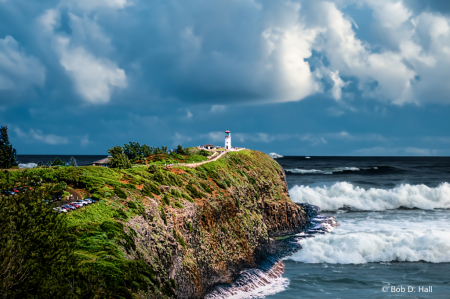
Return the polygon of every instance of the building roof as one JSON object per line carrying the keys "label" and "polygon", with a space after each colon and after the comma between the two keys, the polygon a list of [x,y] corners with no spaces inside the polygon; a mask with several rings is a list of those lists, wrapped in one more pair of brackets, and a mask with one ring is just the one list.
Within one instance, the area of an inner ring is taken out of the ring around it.
{"label": "building roof", "polygon": [[226,130],[225,133],[230,133],[230,132],[227,128],[227,132]]}
{"label": "building roof", "polygon": [[91,164],[108,164],[109,162],[109,157],[96,161],[95,161]]}
{"label": "building roof", "polygon": [[215,145],[211,144],[206,144],[202,145],[202,147],[215,147]]}

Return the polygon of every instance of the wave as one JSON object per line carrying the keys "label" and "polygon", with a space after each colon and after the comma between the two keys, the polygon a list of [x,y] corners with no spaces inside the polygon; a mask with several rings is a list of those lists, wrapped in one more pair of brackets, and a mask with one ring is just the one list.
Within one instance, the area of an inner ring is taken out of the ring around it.
{"label": "wave", "polygon": [[284,291],[289,284],[289,279],[282,277],[284,270],[284,263],[280,261],[268,270],[256,269],[249,269],[242,271],[237,281],[227,286],[217,286],[214,291],[205,296],[206,299],[245,299],[243,298],[249,299],[264,298],[267,296]]}
{"label": "wave", "polygon": [[376,170],[379,168],[377,167],[364,168],[350,167],[335,167],[337,168],[323,169],[322,170],[316,169],[302,169],[298,168],[290,169],[285,169],[286,172],[297,174],[329,174],[347,172],[351,172],[371,169],[372,170]]}
{"label": "wave", "polygon": [[39,166],[35,163],[21,163],[17,166],[20,168],[33,168]]}
{"label": "wave", "polygon": [[309,263],[357,264],[373,262],[389,262],[393,261],[406,262],[414,262],[423,261],[437,263],[450,262],[450,231],[437,231],[427,230],[425,231],[398,231],[390,233],[386,232],[359,232],[341,235],[337,235],[329,234],[301,240],[302,250],[289,257],[285,258],[300,262]]}
{"label": "wave", "polygon": [[415,208],[427,210],[432,209],[446,209],[450,208],[450,184],[445,182],[435,188],[431,188],[425,185],[415,185],[403,184],[395,188],[387,190],[374,188],[366,189],[355,186],[347,182],[338,182],[330,186],[316,187],[312,188],[308,186],[295,186],[288,191],[293,202],[306,203],[319,206],[321,210],[330,211],[336,211],[342,209],[356,210],[375,211],[404,208]]}
{"label": "wave", "polygon": [[273,152],[274,153],[269,153],[269,156],[274,159],[281,158],[285,157],[283,156],[278,154]]}

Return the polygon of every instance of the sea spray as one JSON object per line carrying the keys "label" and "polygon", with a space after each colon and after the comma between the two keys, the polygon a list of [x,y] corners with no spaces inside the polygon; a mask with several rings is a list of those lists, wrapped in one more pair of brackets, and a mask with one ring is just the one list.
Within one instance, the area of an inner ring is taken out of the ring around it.
{"label": "sea spray", "polygon": [[291,199],[295,202],[307,202],[314,205],[320,206],[322,210],[329,211],[335,211],[341,209],[378,211],[391,209],[406,208],[431,209],[446,209],[450,208],[450,183],[442,183],[438,187],[432,188],[422,184],[418,185],[403,184],[389,190],[374,188],[364,189],[347,182],[338,182],[330,186],[316,187],[312,188],[308,186],[295,186],[289,190]]}

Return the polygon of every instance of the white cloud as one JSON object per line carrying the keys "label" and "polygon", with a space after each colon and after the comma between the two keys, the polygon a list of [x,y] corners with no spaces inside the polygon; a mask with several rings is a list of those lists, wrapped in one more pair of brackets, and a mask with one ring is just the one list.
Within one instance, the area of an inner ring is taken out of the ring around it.
{"label": "white cloud", "polygon": [[59,36],[58,40],[59,46],[59,52],[61,56],[60,62],[74,82],[77,92],[82,96],[85,101],[95,104],[108,103],[114,88],[123,88],[127,87],[126,76],[124,70],[117,67],[118,66],[106,58],[97,58],[81,47],[71,47],[68,39]]}
{"label": "white cloud", "polygon": [[[117,66],[117,64],[104,57],[98,57],[90,51],[86,49],[85,45],[90,44],[97,52],[106,54],[111,51],[110,40],[104,33],[96,21],[85,16],[81,18],[72,13],[69,13],[71,25],[72,33],[71,37],[55,32],[60,22],[60,11],[56,9],[50,9],[38,18],[38,22],[46,35],[49,39],[59,57],[59,62],[73,82],[75,89],[82,99],[93,104],[103,104],[109,102],[115,88],[127,88],[127,83],[125,71]],[[92,1],[96,3],[104,3],[101,1]]]}
{"label": "white cloud", "polygon": [[18,42],[11,36],[7,35],[4,39],[0,39],[0,90],[23,89],[34,85],[35,86],[42,87],[45,81],[45,68],[36,57],[26,54],[19,46]]}
{"label": "white cloud", "polygon": [[[264,59],[264,71],[271,75],[271,79],[276,83],[273,90],[273,97],[271,100],[277,102],[298,101],[318,91],[319,85],[315,80],[308,63],[305,59],[311,56],[312,45],[317,33],[315,30],[306,29],[302,23],[294,18],[291,22],[282,26],[274,26],[267,29],[262,33],[262,37],[265,42],[265,48],[266,56]],[[292,10],[298,14],[301,6],[292,4]]]}
{"label": "white cloud", "polygon": [[82,136],[80,140],[80,144],[83,148],[84,147],[88,146],[91,142],[89,139],[89,135],[87,134],[85,135],[83,137]]}
{"label": "white cloud", "polygon": [[18,137],[27,141],[33,142],[36,141],[48,144],[53,145],[67,144],[69,142],[68,138],[51,134],[45,134],[40,130],[30,129],[28,133],[27,133],[23,131],[18,127],[17,126],[14,130]]}
{"label": "white cloud", "polygon": [[218,113],[222,112],[226,110],[226,106],[222,105],[212,105],[210,112],[214,113]]}
{"label": "white cloud", "polygon": [[121,9],[125,8],[127,6],[132,5],[132,1],[124,0],[63,0],[61,5],[72,7],[77,7],[86,11],[90,11],[95,10],[100,8]]}
{"label": "white cloud", "polygon": [[174,136],[172,137],[174,146],[177,145],[181,144],[182,145],[187,142],[190,142],[192,139],[193,138],[187,135],[183,135],[176,132]]}

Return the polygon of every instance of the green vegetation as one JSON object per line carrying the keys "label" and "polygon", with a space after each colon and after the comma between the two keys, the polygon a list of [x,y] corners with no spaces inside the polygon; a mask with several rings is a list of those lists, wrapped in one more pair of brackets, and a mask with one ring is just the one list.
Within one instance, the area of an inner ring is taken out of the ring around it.
{"label": "green vegetation", "polygon": [[75,158],[73,157],[72,156],[68,165],[69,166],[78,167],[78,165]]}
{"label": "green vegetation", "polygon": [[1,126],[0,129],[0,168],[7,169],[7,168],[11,168],[17,165],[16,158],[16,151],[9,142],[9,140],[7,130],[7,126]]}
{"label": "green vegetation", "polygon": [[115,146],[115,147],[108,150],[108,152],[112,157],[109,162],[109,167],[114,168],[124,169],[131,168],[131,163],[129,159],[124,153],[122,148],[118,146]]}
{"label": "green vegetation", "polygon": [[[252,151],[229,152],[218,160],[204,164],[196,168],[181,167],[165,168],[152,161],[149,167],[145,166],[106,168],[93,166],[38,168],[21,171],[10,171],[0,172],[1,191],[14,186],[30,186],[32,181],[38,186],[35,190],[36,194],[25,192],[18,207],[9,209],[19,197],[2,197],[1,207],[8,207],[1,213],[0,242],[0,275],[6,267],[3,261],[14,247],[25,248],[35,240],[26,241],[24,236],[39,237],[44,249],[27,255],[27,268],[41,267],[34,276],[28,276],[23,280],[13,277],[18,284],[0,295],[9,298],[20,298],[22,285],[26,291],[32,290],[37,298],[138,298],[175,297],[176,284],[168,270],[181,266],[186,279],[194,284],[200,281],[198,267],[209,265],[220,272],[234,261],[252,263],[251,256],[261,240],[267,240],[268,227],[263,224],[258,205],[274,202],[286,203],[287,195],[280,195],[284,188],[274,180],[282,170],[278,164],[264,154]],[[63,214],[54,214],[42,200],[69,188],[81,193],[84,198],[89,197],[99,199],[97,203]],[[22,239],[16,235],[13,240],[3,237],[8,221],[3,219],[14,219],[15,228],[22,232],[18,219],[27,219],[27,201],[45,216],[32,230],[33,236],[25,234]],[[156,155],[186,160],[190,157],[205,157],[189,149]],[[128,158],[121,147],[115,147],[117,165],[125,164]],[[48,265],[43,267],[39,255],[54,257],[45,261]],[[61,255],[53,255],[54,245],[59,243]],[[50,274],[63,279],[43,281]],[[5,285],[12,279],[0,276],[0,282]],[[50,266],[49,274],[41,273]],[[197,263],[198,258],[202,260],[202,266]],[[176,260],[182,263],[175,266]]]}

